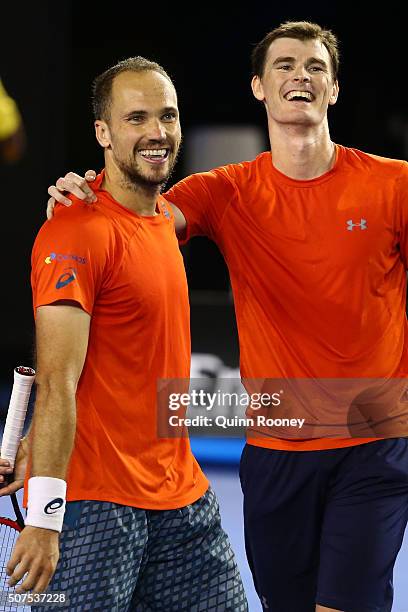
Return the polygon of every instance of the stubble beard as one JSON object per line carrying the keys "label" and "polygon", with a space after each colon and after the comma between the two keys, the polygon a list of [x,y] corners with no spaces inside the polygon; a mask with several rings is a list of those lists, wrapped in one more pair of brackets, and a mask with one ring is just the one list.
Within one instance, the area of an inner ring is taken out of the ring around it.
{"label": "stubble beard", "polygon": [[172,160],[171,157],[174,151],[170,151],[168,164],[168,170],[165,176],[158,178],[144,174],[139,168],[139,164],[137,158],[137,152],[134,152],[134,157],[125,161],[114,157],[117,165],[122,175],[123,187],[131,190],[137,192],[141,190],[145,192],[162,192],[164,189],[172,174],[178,157],[179,150],[178,149]]}

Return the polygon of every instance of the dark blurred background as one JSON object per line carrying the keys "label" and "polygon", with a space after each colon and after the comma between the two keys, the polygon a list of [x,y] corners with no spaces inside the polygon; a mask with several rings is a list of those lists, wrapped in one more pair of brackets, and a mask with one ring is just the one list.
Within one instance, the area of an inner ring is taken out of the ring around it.
{"label": "dark blurred background", "polygon": [[[82,175],[87,168],[100,169],[103,157],[95,141],[89,91],[93,78],[118,60],[139,54],[162,63],[172,77],[178,91],[184,139],[183,151],[172,182],[199,168],[201,158],[208,157],[203,134],[214,134],[213,128],[241,131],[247,128],[257,134],[260,150],[268,148],[264,109],[252,96],[250,88],[250,54],[254,44],[279,23],[289,19],[315,21],[333,30],[341,40],[340,99],[330,111],[331,136],[335,142],[381,155],[406,159],[408,152],[408,119],[406,111],[406,21],[402,2],[373,3],[317,2],[253,2],[182,3],[65,1],[17,2],[3,0],[0,11],[0,77],[11,96],[17,101],[23,118],[27,142],[24,158],[14,165],[0,164],[1,224],[0,417],[6,414],[14,365],[32,365],[33,325],[30,284],[30,252],[35,235],[45,219],[48,186],[70,169]],[[227,273],[221,256],[214,245],[204,238],[195,238],[184,250],[191,297],[193,360],[193,377],[209,376],[216,386],[218,378],[239,379],[235,322]],[[232,541],[248,597],[251,612],[261,611],[245,559],[242,531],[241,498],[236,469],[244,440],[192,439],[193,450],[206,471],[219,498],[224,525]],[[408,610],[407,572],[408,550],[406,545],[396,569],[396,612]],[[247,152],[237,145],[229,152],[222,146],[223,163],[246,158]],[[231,471],[218,470],[219,465],[231,466]]]}
{"label": "dark blurred background", "polygon": [[[340,100],[331,112],[331,135],[336,142],[388,157],[406,158],[408,145],[408,122],[406,112],[406,32],[402,9],[392,2],[373,10],[372,4],[348,6],[341,2],[313,2],[306,9],[304,2],[291,2],[287,10],[282,3],[194,3],[183,9],[175,3],[112,3],[74,2],[7,3],[1,10],[0,75],[7,90],[18,102],[24,121],[27,138],[27,153],[18,164],[0,167],[2,240],[0,379],[9,378],[11,368],[21,362],[30,364],[33,329],[29,278],[31,245],[38,230],[44,220],[48,186],[70,169],[82,174],[88,168],[100,169],[103,157],[94,138],[90,101],[90,87],[93,78],[116,61],[132,55],[142,55],[162,63],[174,79],[178,91],[182,122],[185,135],[184,150],[172,182],[188,173],[187,154],[190,134],[199,126],[256,126],[267,134],[263,108],[253,99],[250,88],[250,54],[253,45],[271,29],[286,19],[310,19],[333,30],[341,40]],[[223,261],[216,248],[206,239],[195,239],[184,252],[191,291],[194,351],[217,353],[230,367],[238,364],[228,279]]]}

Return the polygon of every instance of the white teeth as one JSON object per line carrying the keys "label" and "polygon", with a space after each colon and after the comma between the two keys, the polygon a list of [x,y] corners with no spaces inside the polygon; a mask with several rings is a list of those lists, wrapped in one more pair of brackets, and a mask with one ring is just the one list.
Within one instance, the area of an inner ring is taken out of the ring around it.
{"label": "white teeth", "polygon": [[139,152],[142,156],[155,157],[162,157],[166,155],[167,151],[166,149],[155,149],[153,150],[140,150]]}
{"label": "white teeth", "polygon": [[313,98],[311,93],[306,91],[290,91],[285,97],[289,101],[296,97],[300,97],[305,99],[311,102]]}

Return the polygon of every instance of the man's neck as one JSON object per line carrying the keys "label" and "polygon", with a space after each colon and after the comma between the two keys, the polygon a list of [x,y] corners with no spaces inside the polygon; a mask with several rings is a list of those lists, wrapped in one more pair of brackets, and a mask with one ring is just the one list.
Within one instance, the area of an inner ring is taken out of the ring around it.
{"label": "man's neck", "polygon": [[331,141],[327,124],[312,129],[302,126],[270,124],[269,131],[272,153],[273,166],[288,177],[298,180],[309,180],[320,176],[327,172],[333,167],[336,157],[335,144]]}
{"label": "man's neck", "polygon": [[156,208],[158,197],[160,193],[160,186],[152,188],[131,184],[123,176],[116,167],[110,168],[106,167],[104,177],[101,187],[109,192],[114,199],[123,206],[131,210],[141,216],[154,216],[156,214]]}

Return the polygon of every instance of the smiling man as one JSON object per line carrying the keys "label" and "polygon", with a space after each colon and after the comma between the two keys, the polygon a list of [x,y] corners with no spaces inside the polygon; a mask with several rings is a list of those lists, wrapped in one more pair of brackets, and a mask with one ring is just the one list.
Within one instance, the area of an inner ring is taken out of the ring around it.
{"label": "smiling man", "polygon": [[[337,610],[348,612],[390,612],[393,598],[392,574],[408,518],[408,477],[407,402],[404,396],[381,402],[383,386],[406,379],[408,371],[408,328],[405,311],[408,250],[408,163],[384,158],[335,144],[330,138],[327,111],[337,101],[339,56],[336,36],[318,25],[306,22],[287,22],[271,32],[254,48],[252,90],[266,110],[271,149],[257,158],[188,177],[165,194],[174,207],[179,235],[184,241],[195,235],[207,235],[220,247],[229,268],[239,333],[241,375],[245,381],[267,380],[333,382],[339,395],[359,383],[377,400],[370,404],[357,392],[344,413],[349,431],[319,435],[319,427],[310,435],[280,434],[272,430],[250,428],[241,463],[247,555],[259,596],[267,612],[305,612]],[[48,190],[52,197],[69,204],[60,190],[72,189],[84,200],[94,196],[83,178],[71,173]],[[329,394],[320,407],[322,422],[333,426]],[[294,417],[313,416],[314,404],[308,402]],[[358,421],[351,416],[368,407],[376,410]]]}
{"label": "smiling man", "polygon": [[[189,378],[190,360],[189,309],[186,276],[174,229],[174,214],[160,193],[175,163],[181,139],[176,91],[169,77],[159,65],[137,56],[116,64],[96,79],[94,89],[95,130],[98,142],[104,149],[105,169],[97,178],[94,206],[76,202],[71,211],[63,207],[39,231],[32,254],[32,279],[37,341],[37,392],[31,439],[32,448],[26,526],[19,537],[7,567],[12,586],[22,579],[19,591],[44,592],[51,578],[51,591],[64,592],[69,602],[64,608],[71,612],[84,610],[131,611],[163,610],[167,612],[224,610],[246,612],[247,603],[231,546],[221,526],[217,500],[193,455],[187,437],[164,439],[157,436],[156,391],[158,378]],[[21,473],[25,453],[19,452],[16,472]],[[21,485],[17,482],[2,489],[2,496]]]}

